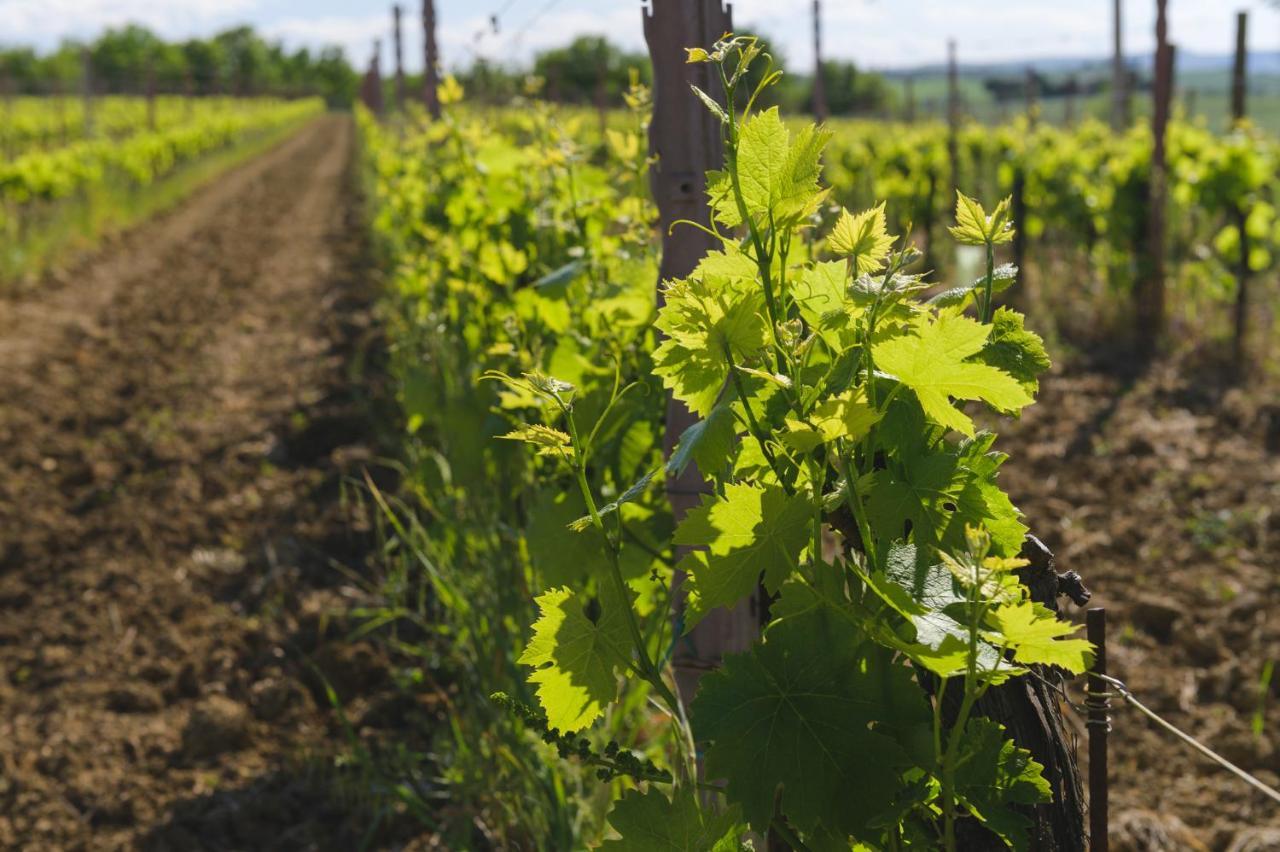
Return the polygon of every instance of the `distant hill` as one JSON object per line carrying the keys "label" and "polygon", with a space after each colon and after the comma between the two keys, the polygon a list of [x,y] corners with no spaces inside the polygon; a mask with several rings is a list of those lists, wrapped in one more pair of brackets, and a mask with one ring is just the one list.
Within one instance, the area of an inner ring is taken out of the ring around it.
{"label": "distant hill", "polygon": [[[1110,57],[1051,57],[1038,59],[992,63],[968,63],[961,61],[959,71],[962,76],[997,76],[1020,75],[1029,67],[1043,74],[1095,74],[1104,75],[1110,73]],[[1216,74],[1230,72],[1234,58],[1229,54],[1201,54],[1180,52],[1177,57],[1178,72],[1186,74]],[[1280,75],[1280,51],[1256,51],[1249,55],[1249,72],[1251,76],[1265,76]],[[937,63],[904,70],[882,71],[886,77],[894,78],[942,75],[947,71],[945,65]],[[1153,54],[1134,54],[1126,58],[1127,65],[1149,75],[1153,62]]]}

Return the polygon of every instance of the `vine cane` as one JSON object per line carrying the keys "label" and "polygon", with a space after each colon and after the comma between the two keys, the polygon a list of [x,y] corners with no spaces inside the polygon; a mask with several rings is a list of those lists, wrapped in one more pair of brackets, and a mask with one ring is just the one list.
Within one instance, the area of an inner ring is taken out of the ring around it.
{"label": "vine cane", "polygon": [[1095,662],[1089,674],[1085,705],[1088,710],[1089,780],[1090,844],[1091,852],[1108,852],[1108,734],[1110,730],[1110,691],[1106,680],[1106,610],[1098,606],[1088,610],[1086,620],[1088,640],[1095,646]]}

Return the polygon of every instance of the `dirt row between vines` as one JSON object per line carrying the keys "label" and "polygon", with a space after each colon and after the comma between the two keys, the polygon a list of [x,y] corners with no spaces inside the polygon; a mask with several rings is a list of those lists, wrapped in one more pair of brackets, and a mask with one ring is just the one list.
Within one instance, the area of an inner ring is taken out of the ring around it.
{"label": "dirt row between vines", "polygon": [[[1186,355],[1160,365],[1140,377],[1126,379],[1109,370],[1068,369],[1048,376],[1038,401],[1017,424],[992,424],[1002,435],[997,447],[1012,456],[1001,478],[1033,529],[1057,554],[1059,570],[1077,569],[1109,616],[1109,669],[1151,708],[1271,785],[1280,784],[1280,672],[1263,688],[1263,666],[1280,660],[1280,394],[1274,384],[1235,388],[1200,355]],[[1117,709],[1111,743],[1112,849],[1259,852],[1280,851],[1280,807],[1196,754],[1132,710]],[[1068,714],[1076,720],[1080,759],[1086,759],[1086,731],[1079,714]],[[1080,702],[1082,682],[1069,691]]]}
{"label": "dirt row between vines", "polygon": [[[372,544],[365,515],[344,498],[344,484],[372,458],[360,357],[374,334],[359,213],[351,182],[352,130],[347,120],[330,116],[198,193],[186,203],[35,292],[0,301],[0,734],[0,849],[357,849],[368,820],[358,796],[335,796],[322,758],[343,742],[343,726],[327,704],[318,672],[342,697],[357,728],[395,732],[421,711],[387,685],[393,674],[371,646],[342,640],[331,616],[356,596],[346,570],[358,567]],[[1273,784],[1280,780],[1280,672],[1262,693],[1261,668],[1280,653],[1280,410],[1275,393],[1228,391],[1222,379],[1183,361],[1131,382],[1098,372],[1070,370],[1047,377],[1041,402],[1002,434],[1001,447],[1013,456],[1002,481],[1065,567],[1079,570],[1112,615],[1111,669],[1159,711]],[[1120,712],[1113,741],[1113,813],[1119,849],[1280,850],[1280,811],[1131,713]]]}
{"label": "dirt row between vines", "polygon": [[362,239],[352,180],[353,128],[347,119],[325,116],[265,155],[227,174],[163,218],[148,224],[36,292],[0,301],[0,698],[0,849],[342,849],[358,847],[360,820],[330,794],[318,759],[342,739],[316,670],[347,698],[386,679],[386,667],[364,646],[333,641],[327,613],[341,607],[344,568],[357,564],[369,545],[364,520],[343,500],[344,484],[370,456],[367,421],[350,368],[371,330]]}

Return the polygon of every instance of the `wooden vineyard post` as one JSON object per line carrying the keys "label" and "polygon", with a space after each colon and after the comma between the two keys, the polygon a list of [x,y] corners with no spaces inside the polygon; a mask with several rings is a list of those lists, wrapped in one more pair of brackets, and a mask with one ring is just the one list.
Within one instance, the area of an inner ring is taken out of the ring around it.
{"label": "wooden vineyard post", "polygon": [[593,90],[593,98],[598,120],[599,130],[601,141],[605,140],[608,122],[608,101],[606,83],[608,75],[608,61],[607,44],[601,39],[597,53],[597,69],[596,78]]}
{"label": "wooden vineyard post", "polygon": [[423,85],[423,101],[432,119],[440,119],[441,113],[438,92],[438,58],[436,38],[436,18],[434,0],[423,0],[422,11],[422,18],[424,33],[424,62]]}
{"label": "wooden vineyard post", "polygon": [[368,109],[376,115],[382,116],[383,108],[383,90],[380,69],[381,41],[375,39],[373,54],[371,58],[369,67],[364,78],[362,88],[362,99]]}
{"label": "wooden vineyard post", "polygon": [[813,18],[814,65],[813,99],[812,110],[816,122],[821,123],[826,121],[829,117],[829,109],[826,95],[823,68],[821,36],[821,0],[813,0],[812,14]]}
{"label": "wooden vineyard post", "polygon": [[914,123],[916,115],[916,105],[914,89],[914,76],[908,73],[904,78],[904,108],[905,110],[904,117],[907,124]]}
{"label": "wooden vineyard post", "polygon": [[1039,92],[1038,79],[1033,68],[1028,67],[1025,72],[1024,92],[1025,102],[1025,112],[1030,126],[1035,126],[1038,116],[1037,104]]}
{"label": "wooden vineyard post", "polygon": [[959,101],[957,55],[956,41],[952,38],[948,43],[948,53],[947,76],[948,83],[947,112],[948,129],[947,144],[951,191],[946,201],[947,205],[953,202],[960,187],[958,139],[959,125]]}
{"label": "wooden vineyard post", "polygon": [[1011,213],[1015,226],[1012,248],[1014,265],[1017,271],[1017,281],[1019,285],[1026,285],[1026,222],[1025,183],[1025,154],[1020,154],[1015,159],[1011,191]]}
{"label": "wooden vineyard post", "polygon": [[[1036,673],[991,688],[974,706],[974,713],[1004,725],[1008,735],[1044,767],[1043,776],[1051,786],[1053,801],[1033,806],[1019,806],[1015,809],[1030,821],[1027,848],[1043,852],[1078,852],[1087,848],[1084,797],[1074,748],[1061,712],[1059,674],[1039,666]],[[1059,595],[1068,595],[1079,607],[1088,602],[1090,594],[1074,573],[1057,574],[1054,555],[1040,541],[1029,534],[1020,555],[1030,563],[1019,572],[1033,600],[1057,612]],[[957,827],[958,849],[985,851],[1006,848],[1000,840],[973,820],[964,820]],[[959,704],[959,694],[948,689],[943,710],[951,718]]]}
{"label": "wooden vineyard post", "polygon": [[[1249,212],[1242,199],[1233,212],[1238,235],[1238,255],[1236,277],[1237,292],[1234,309],[1233,366],[1238,377],[1247,371],[1250,287],[1250,248],[1247,227]],[[1236,17],[1236,40],[1232,79],[1231,101],[1233,126],[1240,126],[1246,115],[1247,79],[1247,12],[1239,11]]]}
{"label": "wooden vineyard post", "polygon": [[[691,83],[714,95],[721,89],[706,63],[688,64],[684,48],[694,46],[708,47],[732,28],[730,11],[718,0],[652,0],[644,15],[644,32],[653,68],[653,114],[650,130],[650,153],[656,158],[650,172],[650,183],[659,211],[659,225],[663,240],[659,282],[685,277],[709,250],[719,247],[716,239],[689,225],[670,230],[672,223],[683,218],[707,225],[711,219],[703,190],[706,170],[720,168],[723,156],[720,125],[690,90]],[[717,667],[723,655],[748,649],[758,633],[758,601],[754,596],[731,610],[712,610],[677,646],[673,659],[679,697],[684,704],[690,701],[703,674]],[[709,488],[692,464],[681,476],[667,479],[667,491],[675,518],[678,522]],[[683,431],[697,419],[682,403],[668,397],[664,445],[668,456]],[[683,595],[676,593],[676,631],[680,631]]]}
{"label": "wooden vineyard post", "polygon": [[1065,127],[1070,127],[1075,124],[1076,114],[1076,100],[1079,88],[1078,78],[1073,74],[1067,79],[1064,95],[1064,99],[1063,122]]}
{"label": "wooden vineyard post", "polygon": [[84,116],[84,136],[91,139],[94,135],[93,92],[94,85],[92,64],[92,54],[88,46],[84,46],[81,51],[82,79],[82,89]]}
{"label": "wooden vineyard post", "polygon": [[1113,0],[1113,44],[1111,124],[1114,131],[1120,132],[1128,128],[1130,120],[1129,109],[1128,78],[1123,51],[1122,24],[1122,0]]}
{"label": "wooden vineyard post", "polygon": [[1106,649],[1106,609],[1094,607],[1087,611],[1087,638],[1095,646],[1095,660],[1088,677],[1086,704],[1088,711],[1087,725],[1088,733],[1089,769],[1090,852],[1107,852],[1109,847],[1108,780],[1108,734],[1110,730],[1109,706],[1109,686],[1103,678],[1107,674]]}
{"label": "wooden vineyard post", "polygon": [[146,89],[147,121],[149,130],[153,132],[157,129],[156,98],[156,82],[154,56],[149,55],[146,64],[146,78],[145,83]]}
{"label": "wooden vineyard post", "polygon": [[1166,183],[1166,134],[1172,98],[1175,47],[1167,41],[1167,0],[1157,0],[1156,37],[1156,60],[1152,123],[1153,146],[1150,173],[1145,260],[1145,268],[1134,289],[1136,332],[1140,355],[1149,358],[1156,352],[1164,336],[1165,322],[1165,253],[1167,188]]}
{"label": "wooden vineyard post", "polygon": [[406,99],[405,78],[403,59],[402,21],[402,8],[398,3],[392,6],[393,16],[393,28],[395,63],[395,94],[397,111],[404,111]]}

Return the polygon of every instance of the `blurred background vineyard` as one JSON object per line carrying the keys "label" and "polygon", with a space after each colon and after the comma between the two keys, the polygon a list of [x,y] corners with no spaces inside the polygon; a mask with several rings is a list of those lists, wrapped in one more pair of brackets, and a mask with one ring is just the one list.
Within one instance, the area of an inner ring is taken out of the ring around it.
{"label": "blurred background vineyard", "polygon": [[[530,734],[491,694],[535,703],[520,657],[539,588],[574,581],[582,553],[561,551],[553,534],[582,512],[519,446],[497,440],[526,402],[477,379],[487,369],[541,369],[585,386],[611,383],[610,363],[646,368],[661,252],[649,174],[650,57],[642,48],[640,3],[530,0],[431,3],[441,45],[423,44],[423,9],[330,1],[279,22],[249,0],[218,10],[124,4],[136,17],[44,22],[34,0],[0,0],[0,350],[12,365],[0,434],[0,621],[0,706],[14,707],[0,759],[0,846],[185,849],[300,848],[581,848],[606,836],[610,788]],[[985,259],[950,242],[957,188],[990,204],[1011,196],[1019,237],[999,257],[1019,268],[1009,297],[1054,356],[1040,404],[998,430],[1011,459],[1002,480],[1034,529],[1114,613],[1113,669],[1163,711],[1269,783],[1280,781],[1280,735],[1276,735],[1280,491],[1280,11],[1250,3],[1247,62],[1235,73],[1236,10],[1210,0],[1168,0],[1214,31],[1170,30],[1187,39],[1161,92],[1146,0],[1123,5],[1142,21],[1141,45],[1112,56],[1110,0],[1054,10],[1035,40],[1014,36],[987,3],[920,3],[930,22],[902,44],[870,45],[851,20],[865,12],[912,30],[911,3],[737,3],[738,29],[764,38],[785,75],[767,97],[796,126],[818,117],[833,131],[822,178],[832,193],[811,224],[824,234],[838,211],[884,204],[889,230],[917,244],[940,292],[980,276]],[[1280,850],[1280,815],[1128,718],[1115,739],[1118,848]],[[615,491],[661,461],[663,389],[656,384],[602,435],[618,464],[596,474]],[[629,571],[665,570],[672,515],[655,501],[626,510],[644,555]],[[660,759],[652,722],[637,699],[591,735]],[[1054,25],[1087,18],[1098,37],[1067,42]],[[979,38],[954,37],[964,15],[990,18]],[[1163,95],[1168,121],[1159,163],[1153,112]],[[838,6],[840,15],[814,54],[815,22]],[[23,40],[2,29],[6,10],[33,34]],[[1148,314],[1157,270],[1162,312]]]}

